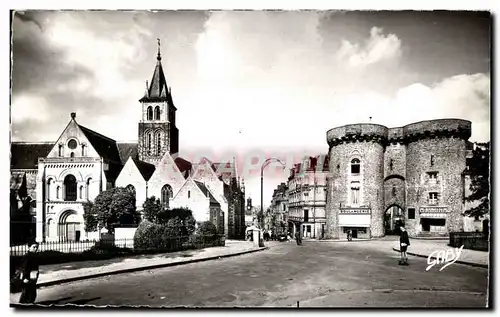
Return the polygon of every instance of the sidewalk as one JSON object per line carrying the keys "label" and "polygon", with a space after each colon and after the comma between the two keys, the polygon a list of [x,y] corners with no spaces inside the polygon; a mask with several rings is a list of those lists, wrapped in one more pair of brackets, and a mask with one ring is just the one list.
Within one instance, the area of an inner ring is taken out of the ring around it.
{"label": "sidewalk", "polygon": [[85,279],[130,272],[185,264],[227,257],[249,253],[267,249],[266,247],[260,248],[247,241],[226,240],[225,246],[194,250],[188,250],[169,253],[117,258],[106,260],[88,261],[74,262],[40,266],[40,276],[37,285],[39,287],[44,287],[64,283]]}
{"label": "sidewalk", "polygon": [[[410,245],[407,254],[410,255],[428,258],[431,253],[434,259],[437,254],[437,251],[443,251],[452,250],[454,256],[456,253],[456,249],[452,247],[448,246],[449,241],[448,239],[436,240],[430,240],[410,239]],[[472,250],[466,249],[462,249],[459,257],[456,263],[466,264],[479,267],[488,268],[489,260],[489,252]],[[393,244],[393,250],[399,252],[399,240]]]}

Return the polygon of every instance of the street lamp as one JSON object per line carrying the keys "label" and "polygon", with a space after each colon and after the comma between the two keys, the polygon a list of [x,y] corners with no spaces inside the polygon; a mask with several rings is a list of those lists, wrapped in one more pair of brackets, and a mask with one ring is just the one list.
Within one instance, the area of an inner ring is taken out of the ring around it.
{"label": "street lamp", "polygon": [[280,160],[281,159],[275,158],[269,158],[262,164],[261,169],[261,210],[260,215],[261,213],[261,219],[259,219],[259,224],[263,229],[263,174],[264,168],[268,166],[271,162],[275,161],[279,163],[284,167],[287,165]]}

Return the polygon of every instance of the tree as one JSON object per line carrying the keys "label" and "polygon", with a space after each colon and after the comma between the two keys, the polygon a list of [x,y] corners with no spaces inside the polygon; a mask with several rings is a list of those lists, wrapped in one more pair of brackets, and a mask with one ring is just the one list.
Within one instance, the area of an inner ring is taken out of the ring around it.
{"label": "tree", "polygon": [[143,204],[143,212],[144,218],[150,222],[155,223],[159,223],[160,221],[159,216],[160,214],[163,210],[160,199],[158,199],[153,196],[148,198],[147,198]]}
{"label": "tree", "polygon": [[98,220],[97,216],[93,211],[93,203],[90,201],[83,203],[84,214],[83,214],[85,230],[86,232],[90,232],[97,231],[98,227]]}
{"label": "tree", "polygon": [[465,173],[470,176],[471,180],[470,188],[471,194],[464,199],[469,202],[477,201],[479,204],[466,210],[464,214],[468,216],[477,218],[489,212],[490,206],[489,198],[490,188],[489,180],[490,168],[490,164],[489,141],[484,148],[478,146],[474,149],[472,158],[468,160],[468,167]]}
{"label": "tree", "polygon": [[121,187],[116,187],[100,193],[94,201],[92,208],[92,213],[95,214],[100,227],[103,227],[107,229],[109,233],[114,233],[114,226],[118,224],[134,224],[138,223],[140,218],[136,210],[136,202],[134,194],[125,188]]}

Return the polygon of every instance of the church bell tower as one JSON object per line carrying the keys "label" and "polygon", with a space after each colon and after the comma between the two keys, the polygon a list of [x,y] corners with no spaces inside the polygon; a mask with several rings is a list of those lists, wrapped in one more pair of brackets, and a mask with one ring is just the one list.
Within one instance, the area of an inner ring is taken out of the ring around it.
{"label": "church bell tower", "polygon": [[176,108],[174,105],[171,93],[171,89],[167,85],[161,61],[160,42],[158,38],[158,49],[157,60],[152,79],[150,83],[146,82],[146,90],[144,95],[139,101],[142,107],[142,117],[138,126],[138,152],[140,160],[156,165],[167,151],[172,154],[178,153],[178,129],[176,126]]}

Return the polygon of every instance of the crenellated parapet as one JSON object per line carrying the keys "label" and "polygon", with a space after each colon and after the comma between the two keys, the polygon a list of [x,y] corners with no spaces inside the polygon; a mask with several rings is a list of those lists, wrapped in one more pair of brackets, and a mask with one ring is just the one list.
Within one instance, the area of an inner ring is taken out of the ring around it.
{"label": "crenellated parapet", "polygon": [[403,127],[389,128],[376,124],[357,124],[347,125],[330,129],[327,133],[327,141],[330,147],[341,144],[359,142],[376,142],[385,145],[398,143],[403,144],[431,138],[457,138],[466,140],[470,138],[471,134],[471,122],[466,120],[458,119],[438,119],[418,122],[410,124]]}
{"label": "crenellated parapet", "polygon": [[395,128],[390,128],[388,131],[388,143],[391,144],[404,144],[405,137],[404,132],[404,128],[402,127],[399,127]]}
{"label": "crenellated parapet", "polygon": [[341,127],[333,128],[327,132],[327,141],[330,147],[335,146],[339,144],[359,142],[376,142],[385,145],[387,141],[388,132],[388,128],[384,126],[376,124],[353,124],[351,125],[346,125]]}
{"label": "crenellated parapet", "polygon": [[470,138],[471,134],[471,122],[466,120],[458,119],[440,119],[436,120],[423,121],[407,125],[403,129],[406,143],[414,142],[425,139],[444,138],[457,138],[466,140]]}

